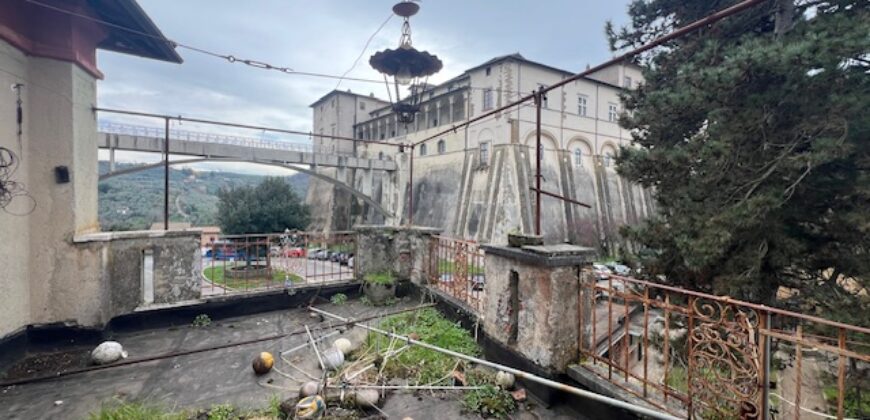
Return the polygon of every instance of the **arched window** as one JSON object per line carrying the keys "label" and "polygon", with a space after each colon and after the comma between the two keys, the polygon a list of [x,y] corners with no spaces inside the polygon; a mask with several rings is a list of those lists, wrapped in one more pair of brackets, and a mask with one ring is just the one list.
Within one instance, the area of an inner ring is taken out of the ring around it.
{"label": "arched window", "polygon": [[421,156],[426,156],[427,154],[427,148],[426,144],[422,144],[420,145],[419,154]]}
{"label": "arched window", "polygon": [[577,147],[574,151],[574,156],[575,166],[578,167],[582,167],[583,165],[582,158],[583,160],[583,154],[581,149]]}
{"label": "arched window", "polygon": [[612,152],[609,150],[605,152],[603,156],[603,164],[605,168],[609,168],[611,165],[613,156]]}
{"label": "arched window", "polygon": [[443,139],[438,141],[437,146],[438,154],[444,154],[446,151],[446,143]]}

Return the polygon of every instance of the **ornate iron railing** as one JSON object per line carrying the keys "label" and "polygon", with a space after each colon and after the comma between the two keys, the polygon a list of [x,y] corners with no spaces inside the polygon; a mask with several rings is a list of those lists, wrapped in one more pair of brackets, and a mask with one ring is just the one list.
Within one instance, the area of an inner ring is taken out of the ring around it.
{"label": "ornate iron railing", "polygon": [[760,305],[620,276],[584,272],[581,279],[580,340],[579,345],[582,367],[654,406],[676,415],[691,418],[870,418],[870,329]]}
{"label": "ornate iron railing", "polygon": [[272,234],[221,235],[203,246],[202,267],[203,295],[209,295],[291,288],[303,286],[336,283],[352,281],[356,278],[356,236],[351,232],[334,232],[327,234],[303,232],[289,232]]}
{"label": "ornate iron railing", "polygon": [[485,254],[476,242],[440,236],[433,236],[430,243],[428,266],[429,280],[430,287],[446,294],[464,304],[475,313],[481,313],[483,303],[485,283]]}

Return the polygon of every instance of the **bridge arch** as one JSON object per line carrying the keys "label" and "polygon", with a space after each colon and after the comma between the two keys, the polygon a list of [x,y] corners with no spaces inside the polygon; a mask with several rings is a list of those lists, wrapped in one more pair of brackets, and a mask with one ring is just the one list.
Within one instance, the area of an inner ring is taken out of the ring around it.
{"label": "bridge arch", "polygon": [[[277,163],[252,160],[219,158],[195,158],[188,159],[169,161],[170,166],[182,164],[205,162],[250,163],[283,168],[305,173],[318,179],[328,182],[362,200],[376,211],[388,218],[392,218],[393,214],[388,211],[377,202],[370,197],[343,182],[319,173],[312,169]],[[155,163],[137,166],[100,175],[98,181],[103,181],[118,176],[160,167],[164,167],[164,161]]]}

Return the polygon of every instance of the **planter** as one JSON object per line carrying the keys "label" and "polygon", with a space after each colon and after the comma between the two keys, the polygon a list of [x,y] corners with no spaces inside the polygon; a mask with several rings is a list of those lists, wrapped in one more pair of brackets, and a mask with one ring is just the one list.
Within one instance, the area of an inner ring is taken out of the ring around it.
{"label": "planter", "polygon": [[396,296],[396,284],[395,282],[387,284],[381,283],[363,282],[363,292],[371,304],[376,305],[383,305]]}
{"label": "planter", "polygon": [[543,245],[543,236],[537,235],[526,234],[516,233],[508,233],[508,243],[510,247],[515,247],[519,248],[523,246]]}

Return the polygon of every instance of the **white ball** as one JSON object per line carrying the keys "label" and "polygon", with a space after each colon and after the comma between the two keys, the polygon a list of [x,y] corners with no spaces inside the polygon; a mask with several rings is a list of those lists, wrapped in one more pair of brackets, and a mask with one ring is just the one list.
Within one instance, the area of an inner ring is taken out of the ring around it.
{"label": "white ball", "polygon": [[113,341],[107,341],[102,343],[93,350],[91,354],[91,358],[94,363],[99,365],[112,363],[128,356],[127,352],[125,351],[120,343]]}
{"label": "white ball", "polygon": [[376,406],[379,400],[379,394],[378,390],[374,389],[363,389],[355,391],[354,395],[354,399],[357,405],[363,407],[371,407]]}
{"label": "white ball", "polygon": [[339,338],[334,341],[333,346],[339,350],[343,353],[346,354],[350,353],[353,349],[353,344],[349,339],[345,338]]}
{"label": "white ball", "polygon": [[304,383],[300,389],[300,397],[306,397],[316,395],[319,389],[319,384],[313,380],[308,382]]}
{"label": "white ball", "polygon": [[515,382],[515,378],[513,374],[503,371],[499,371],[496,375],[496,384],[505,389],[509,389],[513,386]]}
{"label": "white ball", "polygon": [[335,370],[343,364],[345,360],[344,355],[342,351],[336,348],[331,348],[323,352],[322,357],[323,362],[327,370]]}

